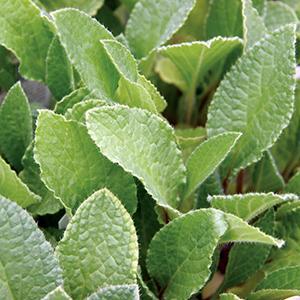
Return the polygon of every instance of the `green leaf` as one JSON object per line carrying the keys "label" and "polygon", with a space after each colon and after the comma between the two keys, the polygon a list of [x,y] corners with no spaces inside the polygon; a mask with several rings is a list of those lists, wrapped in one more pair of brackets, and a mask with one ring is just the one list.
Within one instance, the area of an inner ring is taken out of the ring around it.
{"label": "green leaf", "polygon": [[92,94],[89,92],[87,88],[79,88],[63,98],[61,101],[57,102],[55,107],[54,112],[58,114],[65,114],[68,109],[70,109],[76,104],[91,98],[94,98]]}
{"label": "green leaf", "polygon": [[290,267],[282,268],[268,274],[267,275],[265,279],[258,285],[257,290],[266,289],[295,289],[300,290],[300,266],[294,266]]}
{"label": "green leaf", "polygon": [[293,9],[292,9],[287,5],[281,2],[269,2],[268,0],[266,8],[266,13],[264,17],[264,21],[266,25],[267,28],[272,31],[273,30],[280,28],[280,27],[291,23],[295,24],[299,21],[298,20],[297,16]]}
{"label": "green leaf", "polygon": [[82,299],[99,288],[109,285],[131,284],[136,282],[136,277],[138,258],[138,244],[134,226],[130,216],[124,208],[121,203],[112,193],[105,189],[95,193],[82,203],[68,225],[63,238],[60,242],[57,248],[58,257],[63,270],[64,286],[67,292],[75,299]]}
{"label": "green leaf", "polygon": [[255,191],[260,192],[269,192],[281,190],[283,189],[285,183],[277,167],[273,157],[270,151],[266,151],[263,156],[263,157],[255,166],[252,175],[253,182]]}
{"label": "green leaf", "polygon": [[104,101],[99,100],[95,99],[91,99],[89,100],[84,100],[86,101],[76,103],[73,107],[68,109],[65,114],[65,118],[68,120],[72,120],[85,124],[85,115],[87,111],[93,108],[103,106],[108,104]]}
{"label": "green leaf", "polygon": [[133,178],[122,170],[122,168],[112,163],[100,153],[98,149],[89,136],[86,129],[83,125],[73,121],[67,121],[64,117],[45,110],[40,112],[37,123],[35,150],[35,158],[40,166],[42,179],[48,188],[54,191],[55,196],[61,199],[66,208],[75,211],[78,206],[89,196],[96,190],[106,187],[116,194],[131,214],[136,210],[136,187]]}
{"label": "green leaf", "polygon": [[267,34],[267,30],[265,26],[264,22],[260,15],[259,15],[257,10],[253,7],[251,0],[242,0],[242,4],[243,24],[243,31],[245,47],[247,49],[251,48],[256,42],[260,40]]}
{"label": "green leaf", "polygon": [[230,293],[224,293],[220,295],[220,300],[239,300],[242,298],[240,298],[234,294]]}
{"label": "green leaf", "polygon": [[[176,45],[170,45],[165,47],[159,48],[159,54],[169,60],[167,68],[160,68],[159,71],[160,76],[167,82],[177,85],[183,91],[191,91],[195,92],[196,87],[204,80],[204,75],[215,66],[223,63],[228,56],[234,49],[241,48],[241,40],[237,38],[225,38],[219,37],[205,42],[198,42],[184,43]],[[171,67],[170,72],[168,69]]]}
{"label": "green leaf", "polygon": [[288,299],[292,300],[293,298],[290,299],[289,297],[298,296],[300,295],[300,291],[299,290],[281,289],[263,289],[250,294],[249,297],[246,298],[249,300],[271,300],[269,299],[276,300],[283,300]]}
{"label": "green leaf", "polygon": [[10,200],[15,202],[19,205],[25,208],[32,204],[34,204],[40,201],[40,197],[31,192],[28,188],[20,179],[16,174],[4,160],[0,156],[0,194]]}
{"label": "green leaf", "polygon": [[266,8],[267,2],[266,0],[252,0],[252,4],[254,8],[258,11],[259,15],[263,16],[265,12]]}
{"label": "green leaf", "polygon": [[223,195],[218,195],[209,197],[208,201],[210,201],[213,208],[219,209],[227,213],[233,214],[243,219],[244,220],[249,221],[270,208],[285,201],[284,198],[279,195],[276,195],[272,193],[265,194],[261,193],[249,193],[249,194]]}
{"label": "green leaf", "polygon": [[103,288],[89,296],[86,300],[139,300],[139,290],[137,285],[133,284],[132,285],[128,285],[110,286]]}
{"label": "green leaf", "polygon": [[150,275],[158,282],[161,289],[161,296],[165,299],[186,299],[199,290],[209,278],[213,253],[219,243],[234,241],[248,241],[265,243],[273,245],[278,243],[271,237],[266,235],[257,229],[249,225],[237,217],[214,209],[202,209],[193,211],[175,219],[162,228],[154,237],[149,247],[147,265]]}
{"label": "green leaf", "polygon": [[71,300],[71,298],[66,293],[61,286],[51,292],[46,295],[42,300]]}
{"label": "green leaf", "polygon": [[298,171],[289,181],[285,189],[286,192],[288,192],[296,194],[299,196],[300,196],[300,171]]}
{"label": "green leaf", "polygon": [[243,28],[242,21],[243,23],[242,12],[242,5],[241,0],[211,0],[209,9],[206,21],[206,38],[209,39],[219,36],[228,37],[243,37]]}
{"label": "green leaf", "polygon": [[28,206],[28,210],[34,215],[38,215],[53,214],[59,211],[63,206],[59,199],[55,198],[53,192],[47,188],[41,179],[39,166],[34,159],[33,148],[33,142],[27,149],[22,160],[24,168],[19,175],[21,179],[30,189],[33,192],[41,197],[41,201],[39,203]]}
{"label": "green leaf", "polygon": [[47,57],[46,64],[46,82],[54,97],[58,100],[62,99],[62,98],[70,93],[74,90],[74,83],[73,68],[68,58],[64,49],[60,43],[58,38],[56,36],[50,45]]}
{"label": "green leaf", "polygon": [[26,96],[21,86],[20,82],[18,82],[10,89],[3,102],[0,108],[0,152],[14,168],[18,171],[22,169],[21,160],[24,153],[27,147],[30,143],[32,139],[32,119],[30,107]]}
{"label": "green leaf", "polygon": [[[228,176],[240,169],[245,167],[259,159],[264,151],[274,144],[284,128],[288,125],[293,111],[294,93],[294,75],[295,61],[294,56],[295,30],[295,26],[287,26],[267,36],[243,55],[227,74],[223,80],[214,96],[212,103],[209,108],[207,127],[209,136],[213,136],[220,133],[228,131],[239,131],[243,133],[237,144],[225,161],[223,165],[222,176]],[[286,99],[283,103],[282,98]]]}
{"label": "green leaf", "polygon": [[[240,284],[244,282],[257,271],[261,268],[270,254],[271,246],[267,245],[253,244],[248,244],[234,244],[229,253],[229,257],[228,262],[226,267],[226,271],[222,285],[222,290],[225,290],[230,287]],[[275,220],[274,211],[270,210],[260,219],[253,225],[257,227],[262,231],[270,235],[274,235],[274,222]]]}
{"label": "green leaf", "polygon": [[61,271],[51,246],[45,239],[43,234],[38,228],[31,216],[24,210],[15,203],[0,197],[0,279],[0,284],[1,298],[9,300],[39,300],[62,283]]}
{"label": "green leaf", "polygon": [[104,0],[88,0],[90,1],[82,0],[39,0],[48,11],[52,11],[57,10],[63,8],[67,8],[69,7],[76,8],[87,13],[91,15],[96,15],[97,11],[101,8],[104,2]]}
{"label": "green leaf", "polygon": [[177,207],[179,203],[179,196],[182,192],[183,186],[185,182],[185,169],[180,152],[176,145],[173,129],[162,119],[156,115],[149,113],[148,111],[135,108],[129,108],[122,106],[116,106],[112,107],[103,107],[92,110],[87,113],[87,123],[88,131],[94,141],[104,155],[114,162],[119,164],[126,170],[141,180],[149,194],[152,195],[159,205]]}
{"label": "green leaf", "polygon": [[183,2],[179,0],[174,0],[171,2],[167,0],[150,1],[144,0],[140,0],[135,6],[131,13],[125,31],[125,35],[131,50],[135,57],[140,58],[147,56],[150,52],[152,50],[160,46],[169,40],[172,36],[184,23],[189,13],[195,5],[195,0],[187,0]]}
{"label": "green leaf", "polygon": [[0,3],[1,10],[6,13],[2,13],[0,17],[0,26],[1,30],[0,35],[0,44],[13,51],[21,63],[19,71],[25,77],[32,80],[45,81],[45,76],[46,60],[48,49],[53,37],[48,21],[42,16],[40,11],[30,0],[25,0],[21,2],[18,0],[1,0]]}
{"label": "green leaf", "polygon": [[[114,39],[110,32],[105,29],[102,25],[82,12],[74,9],[65,9],[52,13],[54,18],[60,40],[65,49],[70,60],[76,68],[87,87],[91,91],[101,100],[106,100],[110,101],[113,99],[114,91],[116,90],[119,79],[119,75],[117,70],[112,63],[101,43],[100,40],[107,39]],[[77,45],[82,45],[82,47],[78,47]]]}
{"label": "green leaf", "polygon": [[203,143],[200,144],[192,153],[187,161],[187,182],[185,194],[186,198],[193,193],[208,176],[212,174],[216,169],[221,162],[222,162],[233,147],[241,135],[238,133],[224,133],[209,139]]}

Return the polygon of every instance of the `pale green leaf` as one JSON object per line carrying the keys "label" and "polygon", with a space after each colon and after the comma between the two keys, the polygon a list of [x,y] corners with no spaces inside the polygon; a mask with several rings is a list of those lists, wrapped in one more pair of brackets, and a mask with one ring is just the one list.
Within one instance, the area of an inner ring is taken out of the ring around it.
{"label": "pale green leaf", "polygon": [[242,0],[242,4],[243,24],[243,31],[245,47],[247,49],[251,48],[255,43],[261,39],[267,34],[267,30],[265,26],[264,22],[262,18],[258,13],[258,12],[253,6],[251,0]]}
{"label": "pale green leaf", "polygon": [[22,160],[22,163],[24,167],[23,171],[18,175],[21,179],[30,189],[33,192],[41,197],[41,201],[39,203],[31,205],[27,208],[33,215],[38,215],[53,214],[59,211],[63,207],[61,201],[54,196],[53,192],[48,189],[42,181],[40,175],[40,170],[39,166],[34,159],[33,148],[33,142],[27,149]]}
{"label": "pale green leaf", "polygon": [[65,114],[68,109],[70,109],[76,104],[88,99],[92,99],[94,98],[92,94],[89,92],[87,88],[79,88],[63,98],[61,101],[57,102],[55,107],[54,112],[58,114]]}
{"label": "pale green leaf", "polygon": [[209,39],[219,36],[228,37],[243,37],[243,31],[242,5],[241,0],[211,0],[206,21],[206,38]]}
{"label": "pale green leaf", "polygon": [[279,28],[284,25],[292,23],[294,24],[298,22],[298,19],[296,14],[294,10],[287,5],[279,1],[275,2],[272,2],[268,1],[267,4],[266,9],[266,13],[264,17],[264,21],[266,25],[269,30],[274,30]]}
{"label": "pale green leaf", "polygon": [[187,299],[194,293],[201,289],[209,277],[213,254],[215,249],[219,243],[234,241],[247,241],[270,244],[279,246],[280,242],[249,225],[237,217],[214,209],[203,209],[191,212],[177,218],[166,225],[156,234],[151,242],[148,253],[147,261],[147,265],[149,273],[159,284],[162,289],[164,299]]}
{"label": "pale green leaf", "polygon": [[74,83],[73,68],[68,58],[64,49],[60,43],[58,38],[56,36],[52,42],[49,48],[46,63],[46,82],[54,97],[58,100],[62,99],[62,98],[70,93],[74,90]]}
{"label": "pale green leaf", "polygon": [[227,131],[238,131],[244,133],[223,164],[223,177],[228,176],[258,160],[264,151],[274,144],[284,128],[288,125],[293,111],[295,59],[294,55],[295,31],[295,26],[287,26],[267,36],[244,54],[225,76],[218,89],[209,108],[207,125],[209,137]]}
{"label": "pale green leaf", "polygon": [[291,299],[288,297],[299,296],[300,296],[300,290],[284,289],[263,289],[261,290],[260,290],[250,294],[247,298],[247,300],[271,300],[269,299],[276,300],[289,300],[287,299],[293,300],[297,300],[297,297],[296,299],[292,298]]}
{"label": "pale green leaf", "polygon": [[118,84],[119,78],[118,72],[108,56],[99,40],[106,39],[114,39],[110,32],[105,29],[102,25],[82,12],[74,9],[65,9],[52,13],[54,18],[60,40],[66,51],[69,58],[81,76],[88,89],[94,93],[99,99],[111,101]]}
{"label": "pale green leaf", "polygon": [[220,300],[241,300],[241,298],[240,298],[234,294],[230,293],[224,293],[220,295]]}
{"label": "pale green leaf", "polygon": [[[227,288],[241,284],[247,280],[251,276],[262,267],[269,255],[270,254],[271,246],[267,245],[255,244],[249,244],[246,243],[242,244],[236,244],[230,249],[228,262],[226,268],[226,272],[224,276],[224,280],[222,284],[222,290],[226,290]],[[260,219],[253,225],[257,227],[262,231],[273,236],[274,232],[274,222],[275,220],[274,211],[270,210]]]}
{"label": "pale green leaf", "polygon": [[32,119],[30,107],[26,96],[21,86],[20,82],[18,82],[10,89],[3,102],[0,108],[0,154],[7,159],[8,162],[18,171],[22,170],[21,159],[27,147],[30,143],[32,139]]}
{"label": "pale green leaf", "polygon": [[172,64],[171,71],[167,69],[167,75],[162,67],[159,71],[162,78],[166,79],[166,82],[175,84],[184,91],[191,90],[195,91],[196,87],[203,81],[204,77],[213,67],[223,63],[227,57],[234,49],[241,48],[241,40],[237,38],[225,38],[219,37],[205,42],[197,42],[185,43],[163,47],[158,50],[162,56],[170,60]]}
{"label": "pale green leaf", "polygon": [[10,300],[39,300],[62,283],[62,277],[58,262],[54,254],[51,245],[46,241],[42,232],[38,229],[37,225],[29,214],[15,203],[0,197],[0,283],[1,299]]}
{"label": "pale green leaf", "polygon": [[268,274],[267,275],[263,281],[258,285],[257,290],[266,289],[295,289],[300,290],[300,266],[294,266],[290,267],[282,268]]}
{"label": "pale green leaf", "polygon": [[296,194],[299,196],[300,196],[300,171],[299,171],[291,178],[286,186],[285,191],[288,192]]}
{"label": "pale green leaf", "polygon": [[187,197],[193,193],[201,183],[211,175],[225,158],[240,137],[240,133],[224,133],[209,139],[203,143],[202,143],[194,150],[190,156],[187,161],[187,182],[185,194],[185,197]]}
{"label": "pale green leaf", "polygon": [[128,285],[110,286],[103,288],[89,296],[86,300],[138,300],[140,299],[139,294],[139,290],[137,285],[133,284],[134,285]]}
{"label": "pale green leaf", "polygon": [[58,245],[57,250],[58,257],[63,270],[64,286],[67,292],[75,299],[82,299],[99,288],[109,285],[131,284],[136,282],[136,277],[138,258],[138,244],[134,226],[130,216],[117,198],[108,190],[104,189],[95,193],[82,203],[68,225],[63,238]]}
{"label": "pale green leaf", "polygon": [[0,156],[0,194],[10,200],[15,202],[19,205],[25,208],[32,204],[38,203],[40,201],[40,197],[31,192],[27,186],[23,183],[17,175],[4,160]]}
{"label": "pale green leaf", "polygon": [[252,174],[252,178],[254,186],[255,191],[260,192],[269,192],[281,190],[283,189],[285,183],[277,167],[273,157],[269,150],[263,154],[262,158],[255,166]]}
{"label": "pale green leaf", "polygon": [[285,201],[281,196],[271,193],[266,194],[260,193],[247,193],[249,194],[223,195],[218,195],[209,197],[208,201],[210,201],[213,208],[219,209],[227,213],[233,214],[243,219],[244,220],[249,221],[270,208]]}
{"label": "pale green leaf", "polygon": [[50,27],[45,18],[41,16],[40,10],[29,0],[8,0],[0,0],[0,6],[2,12],[0,18],[0,44],[13,51],[21,63],[19,72],[26,78],[41,81],[45,81],[45,76],[46,60],[48,49],[53,37]]}
{"label": "pale green leaf", "polygon": [[252,4],[254,8],[258,11],[259,15],[263,16],[265,12],[267,3],[267,0],[252,0]]}
{"label": "pale green leaf", "polygon": [[102,153],[112,161],[121,165],[124,169],[140,179],[149,193],[157,201],[159,205],[177,207],[179,203],[179,197],[182,192],[183,186],[185,182],[185,169],[180,152],[175,142],[175,138],[173,130],[163,119],[145,110],[134,108],[129,108],[122,106],[116,106],[112,107],[105,107],[92,110],[87,113],[87,125],[89,133],[96,144],[100,149]]}
{"label": "pale green leaf", "polygon": [[134,212],[136,208],[136,187],[133,178],[122,170],[122,168],[114,164],[102,155],[88,134],[86,129],[83,125],[73,121],[67,121],[64,117],[45,110],[40,112],[37,123],[35,147],[35,158],[40,166],[42,179],[48,188],[54,191],[55,196],[61,199],[66,208],[74,210],[89,196],[96,190],[106,187],[118,196],[130,213]]}
{"label": "pale green leaf", "polygon": [[51,292],[46,295],[42,300],[71,300],[70,296],[66,294],[66,293],[61,286]]}
{"label": "pale green leaf", "polygon": [[91,15],[95,15],[97,12],[102,6],[104,2],[104,0],[56,0],[39,0],[48,11],[52,11],[57,10],[63,8],[67,8],[69,7],[76,8],[87,13]]}
{"label": "pale green leaf", "polygon": [[195,0],[186,0],[183,2],[179,0],[174,0],[170,2],[169,0],[162,0],[154,1],[142,0],[137,3],[132,11],[126,27],[125,34],[129,44],[130,49],[137,58],[141,58],[147,56],[150,52],[152,50],[160,46],[169,40],[172,36],[184,23],[189,13],[195,5]]}

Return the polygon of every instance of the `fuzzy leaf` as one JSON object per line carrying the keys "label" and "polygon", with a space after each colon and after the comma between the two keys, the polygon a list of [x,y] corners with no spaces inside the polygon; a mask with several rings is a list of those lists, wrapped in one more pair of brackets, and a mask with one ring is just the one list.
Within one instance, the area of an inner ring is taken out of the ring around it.
{"label": "fuzzy leaf", "polygon": [[129,285],[109,286],[101,289],[95,293],[94,293],[87,298],[87,300],[139,300],[139,290],[137,285],[133,284],[134,285]]}
{"label": "fuzzy leaf", "polygon": [[298,296],[300,295],[300,291],[298,290],[284,289],[263,289],[250,294],[247,298],[247,300],[271,300],[269,299],[276,300],[285,300],[283,299],[289,300],[287,299],[294,300],[292,299],[296,300],[298,299],[290,298],[288,297]]}
{"label": "fuzzy leaf", "polygon": [[66,293],[61,286],[51,292],[46,295],[42,300],[71,300],[70,296],[66,294]]}
{"label": "fuzzy leaf", "polygon": [[32,300],[39,300],[62,283],[61,271],[51,245],[46,241],[44,236],[30,215],[15,203],[0,197],[0,285],[1,299]]}
{"label": "fuzzy leaf", "polygon": [[45,81],[45,76],[46,60],[48,49],[53,37],[50,26],[44,17],[42,17],[39,9],[29,0],[25,0],[21,1],[17,0],[1,0],[0,5],[2,13],[0,17],[0,44],[13,51],[21,63],[19,72],[25,77],[32,80]]}
{"label": "fuzzy leaf", "polygon": [[164,121],[159,117],[144,110],[119,106],[113,107],[105,107],[92,110],[87,113],[87,125],[89,133],[96,144],[100,149],[102,153],[112,161],[121,165],[124,169],[140,179],[149,193],[157,201],[159,205],[177,207],[179,203],[179,196],[182,192],[183,185],[185,182],[185,169],[180,152],[175,143],[175,139],[173,129]]}
{"label": "fuzzy leaf", "polygon": [[137,3],[132,11],[126,27],[125,34],[127,40],[130,48],[133,53],[138,59],[147,56],[150,52],[150,51],[160,46],[169,40],[172,36],[183,24],[195,4],[195,0],[187,0],[183,2],[179,0],[174,0],[171,2],[167,0],[150,1],[142,0]]}
{"label": "fuzzy leaf", "polygon": [[130,284],[135,283],[136,279],[138,256],[138,248],[137,239],[134,226],[130,216],[116,197],[106,189],[95,193],[82,203],[68,225],[63,238],[60,242],[57,248],[58,257],[63,270],[64,286],[67,292],[75,299],[81,299],[93,292],[98,288],[109,285]]}
{"label": "fuzzy leaf", "polygon": [[31,192],[28,188],[20,179],[17,175],[4,160],[0,156],[0,194],[10,200],[15,202],[19,205],[25,208],[32,204],[38,203],[40,201],[40,197]]}
{"label": "fuzzy leaf", "polygon": [[30,143],[32,139],[32,119],[30,107],[26,96],[19,82],[10,89],[3,102],[0,108],[0,152],[2,156],[6,158],[9,163],[18,171],[22,170],[21,159],[27,147]]}
{"label": "fuzzy leaf", "polygon": [[293,267],[288,267],[280,269],[271,273],[267,274],[266,278],[258,285],[257,290],[264,289],[295,289],[300,290],[300,266],[291,266]]}
{"label": "fuzzy leaf", "polygon": [[56,36],[50,45],[47,57],[46,64],[46,82],[54,97],[58,100],[62,99],[62,98],[70,93],[74,90],[74,83],[73,68],[66,54],[65,50],[60,43],[58,38]]}
{"label": "fuzzy leaf", "polygon": [[299,197],[300,195],[300,171],[298,171],[289,181],[285,189],[286,192],[297,194]]}
{"label": "fuzzy leaf", "polygon": [[196,190],[199,185],[213,173],[218,166],[225,158],[240,137],[240,133],[226,133],[214,137],[209,139],[203,143],[198,146],[192,153],[189,158],[187,162],[187,182],[185,194],[185,197],[187,197]]}
{"label": "fuzzy leaf", "polygon": [[220,295],[220,300],[241,300],[241,298],[240,298],[234,294],[230,293],[224,293]]}
{"label": "fuzzy leaf", "polygon": [[224,196],[220,195],[213,196],[208,199],[210,201],[213,208],[219,209],[227,213],[233,214],[244,220],[249,221],[270,208],[285,201],[281,196],[271,193],[265,194],[261,193],[250,193],[248,194],[241,194]]}
{"label": "fuzzy leaf", "polygon": [[[263,151],[269,148],[278,138],[282,131],[288,124],[293,111],[294,93],[294,72],[295,62],[294,58],[295,26],[288,26],[279,30],[268,36],[245,53],[226,75],[215,94],[209,109],[207,126],[209,136],[213,136],[220,133],[228,131],[239,131],[243,133],[237,144],[224,163],[223,168],[223,176],[227,176],[231,173],[243,168],[256,161],[261,157]],[[282,98],[286,99],[283,103]]]}
{"label": "fuzzy leaf", "polygon": [[83,201],[95,191],[102,188],[107,187],[118,196],[130,213],[134,212],[136,208],[136,189],[133,178],[118,166],[112,163],[100,153],[98,149],[89,136],[84,126],[74,121],[68,121],[63,117],[55,114],[49,111],[41,111],[38,118],[37,124],[35,148],[35,158],[40,166],[42,179],[48,188],[54,191],[55,196],[61,199],[67,209],[75,210]]}
{"label": "fuzzy leaf", "polygon": [[163,295],[164,299],[186,299],[199,290],[207,280],[210,274],[210,266],[212,263],[212,257],[215,249],[219,243],[228,242],[233,240],[259,242],[273,244],[275,240],[271,237],[264,234],[255,228],[249,225],[237,217],[214,209],[203,209],[194,211],[177,218],[166,225],[156,234],[151,242],[148,253],[147,267],[150,274],[160,285],[164,292]]}
{"label": "fuzzy leaf", "polygon": [[264,17],[264,21],[266,25],[269,30],[274,30],[280,28],[280,27],[291,23],[295,24],[299,21],[298,20],[297,16],[293,9],[292,9],[287,5],[281,2],[269,2],[268,0],[266,8],[266,13]]}
{"label": "fuzzy leaf", "polygon": [[177,45],[171,45],[158,49],[159,53],[164,57],[169,60],[168,64],[172,64],[171,68],[172,72],[169,73],[165,73],[165,69],[168,72],[168,69],[162,68],[159,71],[160,75],[166,82],[175,84],[184,91],[191,90],[195,90],[196,88],[203,80],[208,71],[218,64],[223,63],[226,58],[233,50],[241,47],[241,40],[237,38],[225,38],[219,37],[205,42],[197,42],[185,43]]}

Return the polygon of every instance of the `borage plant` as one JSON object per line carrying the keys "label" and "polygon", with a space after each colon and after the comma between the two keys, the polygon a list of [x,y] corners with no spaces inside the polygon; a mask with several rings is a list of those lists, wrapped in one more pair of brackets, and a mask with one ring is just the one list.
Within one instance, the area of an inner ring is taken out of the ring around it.
{"label": "borage plant", "polygon": [[[297,61],[297,26],[300,9],[298,0],[273,1],[261,0],[168,0],[87,1],[0,0],[0,54],[0,84],[2,101],[0,114],[0,298],[21,300],[50,299],[179,299],[283,299],[300,294],[300,89],[297,85],[295,72]],[[33,85],[51,90],[37,97],[45,104],[32,102]]]}

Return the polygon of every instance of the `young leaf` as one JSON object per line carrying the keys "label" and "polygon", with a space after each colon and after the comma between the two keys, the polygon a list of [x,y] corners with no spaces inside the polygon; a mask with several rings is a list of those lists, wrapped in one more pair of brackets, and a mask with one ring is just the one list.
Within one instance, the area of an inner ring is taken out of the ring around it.
{"label": "young leaf", "polygon": [[270,31],[277,29],[287,24],[295,24],[299,21],[298,20],[297,16],[293,9],[292,9],[287,5],[279,1],[277,2],[269,2],[268,0],[266,8],[266,13],[264,17],[264,21],[267,27]]}
{"label": "young leaf", "polygon": [[194,211],[177,218],[165,226],[156,234],[151,242],[148,252],[147,261],[148,270],[151,276],[158,282],[164,299],[186,299],[199,290],[207,280],[210,274],[210,266],[212,263],[212,257],[215,249],[219,243],[234,241],[248,241],[276,245],[280,246],[280,242],[249,225],[237,217],[214,209],[203,209]]}
{"label": "young leaf", "polygon": [[39,0],[48,11],[52,11],[67,7],[77,8],[78,9],[87,13],[91,15],[96,15],[97,11],[100,9],[104,2],[104,0],[88,0],[90,1],[82,0]]}
{"label": "young leaf", "polygon": [[64,9],[53,13],[60,40],[66,51],[69,58],[78,71],[87,88],[95,94],[99,99],[111,101],[113,99],[114,91],[116,90],[119,78],[118,72],[112,63],[101,43],[100,40],[105,39],[114,39],[110,32],[105,29],[101,24],[87,15],[75,9]]}
{"label": "young leaf", "polygon": [[40,171],[39,166],[34,159],[33,148],[33,142],[27,149],[22,160],[22,163],[24,167],[23,171],[18,175],[21,179],[30,189],[33,192],[41,197],[41,201],[36,204],[30,205],[27,209],[34,215],[38,215],[53,214],[59,211],[63,207],[61,201],[54,196],[53,191],[50,191],[41,180]]}
{"label": "young leaf", "polygon": [[245,47],[247,49],[251,48],[255,43],[261,39],[267,34],[267,30],[264,23],[263,19],[259,15],[257,11],[252,5],[252,4],[251,0],[242,0],[242,4],[243,24],[243,31]]}
{"label": "young leaf", "polygon": [[47,57],[46,64],[46,82],[54,97],[58,100],[62,99],[62,98],[70,93],[74,90],[74,83],[73,68],[66,54],[65,50],[60,43],[58,38],[56,36],[50,45]]}
{"label": "young leaf", "polygon": [[59,287],[54,290],[46,295],[42,300],[72,300],[69,295],[66,294],[66,293],[60,285]]}
{"label": "young leaf", "polygon": [[0,275],[1,279],[0,283],[1,299],[39,300],[62,283],[61,271],[51,246],[45,239],[43,234],[38,228],[31,216],[24,210],[15,203],[0,197],[0,246],[1,268]]}
{"label": "young leaf", "polygon": [[139,290],[137,285],[135,284],[131,284],[133,285],[129,285],[109,286],[101,289],[95,293],[94,293],[87,298],[87,300],[139,300]]}
{"label": "young leaf", "polygon": [[83,125],[73,121],[67,121],[63,116],[57,115],[49,111],[41,111],[38,118],[37,124],[35,148],[35,158],[40,166],[42,179],[48,188],[54,191],[55,196],[61,199],[66,208],[75,211],[78,206],[89,196],[95,191],[101,188],[107,187],[118,196],[130,213],[134,212],[136,208],[136,188],[133,178],[122,170],[122,168],[112,163],[100,153],[98,149],[89,136],[86,129]]}
{"label": "young leaf", "polygon": [[57,248],[58,257],[63,270],[64,286],[67,292],[75,299],[82,299],[99,288],[109,285],[130,284],[135,283],[136,279],[138,256],[138,248],[137,239],[134,226],[130,216],[116,197],[105,188],[95,193],[82,203],[68,225],[63,238],[60,242]]}
{"label": "young leaf", "polygon": [[40,201],[40,197],[31,192],[28,188],[20,179],[16,174],[4,160],[0,156],[0,194],[10,200],[15,202],[19,205],[25,208],[32,204],[38,203]]}
{"label": "young leaf", "polygon": [[26,96],[21,86],[20,82],[18,82],[10,89],[3,102],[0,108],[0,152],[14,168],[19,172],[22,168],[21,159],[32,139],[32,119],[30,107]]}
{"label": "young leaf", "polygon": [[87,113],[87,125],[88,131],[92,138],[103,154],[112,161],[121,165],[124,169],[140,179],[149,193],[157,201],[159,205],[177,207],[179,203],[179,196],[182,192],[183,185],[185,182],[185,169],[180,152],[176,145],[173,129],[161,118],[144,110],[122,106],[116,106],[112,107],[103,107],[92,110]]}
{"label": "young leaf", "polygon": [[263,281],[258,285],[257,290],[266,289],[295,289],[300,290],[300,266],[291,266],[293,267],[288,267],[280,269],[276,271],[269,273]]}
{"label": "young leaf", "polygon": [[207,40],[217,36],[230,37],[243,37],[243,28],[242,21],[243,23],[242,12],[242,5],[241,0],[211,0],[207,18],[206,21],[206,34]]}
{"label": "young leaf", "polygon": [[252,177],[255,191],[260,192],[268,192],[277,191],[283,189],[285,183],[281,175],[278,170],[273,157],[270,151],[266,151],[263,156],[261,160],[255,165]]}
{"label": "young leaf", "polygon": [[249,221],[270,208],[285,201],[280,195],[276,195],[272,193],[265,194],[261,193],[250,193],[245,195],[239,194],[235,195],[221,196],[217,195],[215,196],[209,197],[208,201],[211,202],[211,206],[214,208],[219,209],[227,213],[233,214],[244,220]]}
{"label": "young leaf", "polygon": [[[219,87],[209,108],[207,127],[208,127],[208,135],[211,136],[228,131],[241,131],[243,134],[239,140],[235,148],[229,155],[225,161],[223,167],[223,177],[227,176],[231,173],[243,168],[256,161],[261,157],[263,151],[269,148],[278,138],[283,129],[288,125],[293,110],[294,92],[294,72],[295,62],[294,58],[295,26],[288,26],[279,30],[268,36],[245,53],[225,77]],[[283,103],[282,98],[286,99]]]}
{"label": "young leaf", "polygon": [[46,60],[48,49],[53,37],[53,34],[48,23],[45,18],[41,16],[40,10],[29,0],[24,0],[20,2],[19,0],[1,0],[0,3],[1,10],[6,13],[2,13],[0,17],[0,26],[1,30],[0,35],[0,44],[13,51],[21,63],[19,71],[25,77],[32,80],[45,81],[45,74]]}
{"label": "young leaf", "polygon": [[193,152],[187,161],[187,182],[185,194],[185,197],[187,197],[196,190],[199,185],[212,174],[221,162],[222,162],[233,147],[241,135],[238,133],[224,133],[209,139],[203,143],[198,146]]}
{"label": "young leaf", "polygon": [[183,2],[179,0],[174,0],[171,2],[167,0],[150,1],[142,0],[137,3],[132,11],[126,27],[125,34],[129,46],[135,57],[140,58],[147,56],[150,52],[152,50],[160,46],[169,40],[172,36],[184,23],[189,13],[195,5],[195,0],[186,0]]}
{"label": "young leaf", "polygon": [[225,38],[219,37],[208,41],[209,42],[200,42],[184,43],[177,45],[171,45],[163,47],[158,50],[161,55],[169,60],[169,64],[173,64],[171,74],[166,74],[164,69],[160,69],[160,74],[168,83],[172,83],[176,85],[184,91],[191,91],[195,93],[196,88],[203,80],[208,71],[217,65],[223,63],[227,56],[235,49],[240,48],[242,44],[240,39],[236,38]]}

